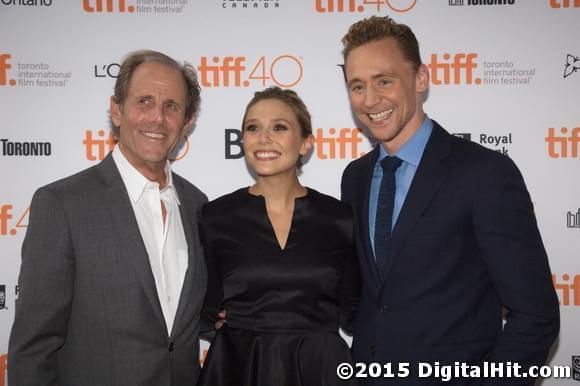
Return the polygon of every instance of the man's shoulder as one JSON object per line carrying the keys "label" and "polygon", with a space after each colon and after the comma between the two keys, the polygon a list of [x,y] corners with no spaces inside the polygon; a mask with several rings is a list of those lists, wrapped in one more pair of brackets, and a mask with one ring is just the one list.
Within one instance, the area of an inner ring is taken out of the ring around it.
{"label": "man's shoulder", "polygon": [[42,186],[39,190],[48,190],[58,194],[79,193],[94,190],[96,184],[98,184],[99,178],[99,172],[97,172],[100,164],[89,167],[71,175],[62,178]]}
{"label": "man's shoulder", "polygon": [[204,203],[208,201],[206,194],[202,191],[196,186],[188,180],[174,172],[173,173],[173,177],[174,183],[177,187],[183,197],[179,198],[183,198],[197,202]]}
{"label": "man's shoulder", "polygon": [[[34,193],[31,202],[31,206],[37,207],[38,205],[45,206],[51,206],[55,205],[81,213],[86,213],[87,208],[98,207],[104,198],[103,189],[103,180],[102,175],[98,170],[98,165],[95,165],[68,176],[42,186],[37,189]],[[79,211],[80,207],[84,209]]]}
{"label": "man's shoulder", "polygon": [[473,167],[494,164],[498,164],[503,165],[513,163],[513,162],[508,156],[477,143],[463,137],[451,134],[444,128],[434,121],[434,134],[448,141],[450,146],[450,154],[453,159],[467,167]]}
{"label": "man's shoulder", "polygon": [[452,135],[450,135],[451,147],[452,156],[457,160],[467,166],[471,165],[473,168],[477,165],[484,166],[514,164],[510,157],[499,152],[488,148],[478,143]]}
{"label": "man's shoulder", "polygon": [[361,157],[360,157],[351,161],[345,168],[343,173],[343,177],[348,176],[352,173],[360,172],[361,170],[365,170],[373,166],[372,160],[378,155],[374,153],[378,151],[376,147],[374,149]]}

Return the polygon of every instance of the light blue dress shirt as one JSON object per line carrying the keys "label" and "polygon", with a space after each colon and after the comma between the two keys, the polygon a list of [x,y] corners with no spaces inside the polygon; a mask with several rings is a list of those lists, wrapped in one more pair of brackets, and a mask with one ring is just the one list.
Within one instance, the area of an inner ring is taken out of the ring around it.
{"label": "light blue dress shirt", "polygon": [[373,170],[369,198],[369,235],[372,248],[374,254],[375,221],[378,197],[383,171],[380,164],[383,158],[387,156],[396,156],[403,161],[395,173],[396,188],[393,215],[392,230],[395,225],[404,202],[428,141],[432,132],[433,126],[433,122],[426,116],[422,124],[415,134],[400,148],[396,154],[391,155],[379,144],[380,153]]}

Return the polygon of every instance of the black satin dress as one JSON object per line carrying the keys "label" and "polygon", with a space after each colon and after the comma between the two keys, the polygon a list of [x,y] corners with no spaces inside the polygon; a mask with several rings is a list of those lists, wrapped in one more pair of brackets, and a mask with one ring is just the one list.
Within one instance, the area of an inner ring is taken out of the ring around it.
{"label": "black satin dress", "polygon": [[201,218],[201,232],[208,268],[208,291],[205,303],[205,317],[215,321],[219,310],[226,309],[228,322],[216,333],[205,361],[199,385],[206,386],[315,386],[354,385],[353,381],[341,381],[336,374],[336,365],[342,362],[351,362],[350,349],[338,333],[339,326],[350,333],[353,324],[360,288],[359,270],[353,247],[353,224],[349,206],[309,188],[306,196],[296,199],[291,228],[285,249],[280,248],[268,217],[264,197],[250,194],[247,187],[212,201],[204,207]]}

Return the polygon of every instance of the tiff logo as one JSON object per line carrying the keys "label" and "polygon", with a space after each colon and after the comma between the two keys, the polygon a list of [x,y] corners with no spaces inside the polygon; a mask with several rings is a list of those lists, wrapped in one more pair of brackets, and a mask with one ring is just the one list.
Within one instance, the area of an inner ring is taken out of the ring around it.
{"label": "tiff logo", "polygon": [[8,84],[11,86],[15,86],[17,83],[15,79],[8,79],[8,70],[12,68],[12,66],[9,61],[10,60],[12,56],[9,54],[0,54],[0,86],[4,86]]}
{"label": "tiff logo", "polygon": [[83,8],[85,12],[92,13],[97,13],[108,12],[106,13],[119,12],[123,13],[125,12],[129,12],[131,13],[135,11],[135,7],[130,5],[127,8],[125,0],[83,0]]}
{"label": "tiff logo", "polygon": [[[9,231],[9,221],[14,217],[11,213],[13,206],[9,204],[5,204],[7,205],[2,205],[0,208],[0,235],[7,235]],[[16,233],[11,230],[10,234],[14,235]]]}
{"label": "tiff logo", "polygon": [[314,142],[317,156],[320,159],[355,159],[365,154],[360,152],[358,145],[362,143],[363,139],[361,134],[361,130],[357,128],[342,128],[338,129],[334,128],[329,128],[326,133],[322,128],[317,128],[314,138]]}
{"label": "tiff logo", "polygon": [[[26,221],[29,213],[29,207],[27,207],[23,213],[19,216],[14,217],[13,212],[13,205],[9,204],[5,204],[0,206],[0,236],[8,236],[6,235],[14,236],[17,234],[19,229],[27,227]],[[16,223],[12,228],[11,223],[12,225],[11,219],[17,219]]]}
{"label": "tiff logo", "polygon": [[576,8],[580,8],[580,0],[549,0],[550,4],[551,7],[556,9],[563,8],[568,8],[572,7]]}
{"label": "tiff logo", "polygon": [[580,207],[576,213],[568,212],[567,213],[567,227],[570,228],[579,228],[580,230]]}
{"label": "tiff logo", "polygon": [[356,0],[316,0],[316,4],[315,6],[318,13],[346,12],[364,12],[364,6],[362,5],[357,6]]}
{"label": "tiff logo", "polygon": [[458,53],[454,55],[448,53],[442,54],[442,58],[435,53],[431,55],[431,62],[426,65],[430,69],[431,75],[431,81],[434,85],[465,84],[482,84],[482,79],[474,77],[474,71],[478,66],[476,60],[478,56],[476,53]]}
{"label": "tiff logo", "polygon": [[565,306],[580,306],[580,275],[575,275],[572,279],[569,274],[563,274],[561,280],[556,279],[558,275],[552,274],[552,279],[554,287],[558,295],[560,301],[560,305]]}
{"label": "tiff logo", "polygon": [[85,147],[85,153],[87,160],[92,161],[103,160],[108,153],[113,150],[116,143],[116,141],[111,131],[107,134],[106,130],[100,130],[96,131],[96,137],[93,137],[93,131],[89,130],[85,130],[85,137],[82,143]]}
{"label": "tiff logo", "polygon": [[[246,58],[244,57],[224,57],[221,64],[219,64],[221,59],[217,56],[212,58],[213,65],[209,64],[207,57],[201,57],[201,63],[197,68],[200,74],[200,82],[202,86],[207,87],[218,86],[222,85],[226,87],[230,86],[231,74],[233,75],[233,85],[239,88],[242,84],[242,75],[246,69],[244,65]],[[249,85],[249,81],[245,80],[243,86],[248,87]]]}
{"label": "tiff logo", "polygon": [[555,135],[555,128],[551,127],[548,130],[548,135],[544,138],[548,146],[548,155],[552,158],[578,158],[580,151],[580,127],[577,127],[571,130],[571,134],[567,135],[569,131],[567,127],[563,127],[559,130],[562,135]]}
{"label": "tiff logo", "polygon": [[200,58],[200,62],[197,68],[200,79],[200,85],[203,87],[249,87],[253,82],[260,84],[261,87],[265,87],[267,83],[272,83],[282,88],[292,87],[301,81],[303,74],[303,66],[300,57],[292,55],[284,54],[271,59],[264,56],[260,56],[256,61],[252,60],[245,56],[223,56],[225,57],[214,56],[210,58],[204,56]]}

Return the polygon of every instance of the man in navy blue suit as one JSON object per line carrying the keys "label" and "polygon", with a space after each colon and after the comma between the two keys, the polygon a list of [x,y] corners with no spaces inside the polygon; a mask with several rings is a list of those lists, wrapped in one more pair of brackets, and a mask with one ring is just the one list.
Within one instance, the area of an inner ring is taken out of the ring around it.
{"label": "man in navy blue suit", "polygon": [[452,379],[453,384],[505,383],[526,384],[535,380],[505,376],[519,365],[522,373],[531,366],[544,364],[559,330],[559,308],[544,247],[537,226],[532,204],[521,174],[510,158],[450,134],[423,112],[423,104],[429,85],[429,71],[421,61],[417,40],[410,28],[387,17],[373,16],[352,25],[343,39],[346,83],[353,113],[379,144],[373,151],[348,165],[342,177],[342,199],[352,205],[356,222],[355,235],[363,280],[362,296],[353,343],[354,359],[360,362],[385,364],[384,377],[359,379],[367,384],[439,384],[442,379],[434,374],[436,365],[469,365],[484,370],[484,362],[503,367],[504,379],[498,379],[499,371],[478,379],[463,374]]}

